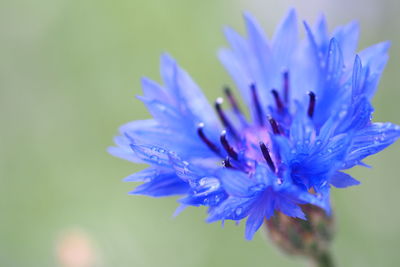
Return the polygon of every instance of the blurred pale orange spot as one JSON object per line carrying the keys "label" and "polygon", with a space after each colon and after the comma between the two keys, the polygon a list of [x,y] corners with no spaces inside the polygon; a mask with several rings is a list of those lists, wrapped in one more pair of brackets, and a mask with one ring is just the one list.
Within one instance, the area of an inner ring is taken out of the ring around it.
{"label": "blurred pale orange spot", "polygon": [[59,266],[66,267],[91,267],[95,266],[96,258],[95,252],[94,248],[93,243],[87,234],[80,230],[72,230],[62,234],[57,243],[56,252],[56,256]]}

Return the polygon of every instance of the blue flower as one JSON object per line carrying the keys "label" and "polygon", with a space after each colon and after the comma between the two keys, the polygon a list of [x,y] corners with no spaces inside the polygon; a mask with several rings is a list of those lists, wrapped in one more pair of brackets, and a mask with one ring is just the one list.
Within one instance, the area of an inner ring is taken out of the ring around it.
{"label": "blue flower", "polygon": [[219,51],[219,58],[232,77],[249,112],[249,119],[243,112],[233,92],[227,86],[223,91],[228,108],[224,106],[224,98],[218,98],[212,107],[208,102],[198,86],[182,68],[168,55],[161,56],[161,69],[162,85],[146,78],[142,79],[143,95],[138,97],[147,107],[154,119],[130,122],[120,128],[120,135],[115,138],[116,147],[110,147],[109,152],[115,156],[135,162],[149,164],[149,168],[127,177],[126,181],[145,182],[130,193],[155,197],[182,195],[180,210],[188,206],[209,206],[208,222],[229,220],[240,221],[246,218],[246,238],[251,239],[263,222],[278,211],[292,217],[307,219],[300,206],[308,203],[320,207],[330,214],[330,186],[342,188],[359,184],[359,182],[343,171],[357,165],[364,165],[363,159],[382,150],[397,140],[400,135],[400,127],[390,123],[375,123],[371,121],[373,110],[371,101],[388,58],[389,42],[380,43],[356,53],[359,29],[358,24],[354,22],[338,28],[332,33],[328,33],[325,18],[321,17],[313,28],[304,21],[305,39],[299,40],[296,11],[291,10],[278,28],[272,39],[268,40],[260,27],[250,14],[244,14],[247,36],[243,37],[230,28],[225,28],[225,34],[231,48]]}

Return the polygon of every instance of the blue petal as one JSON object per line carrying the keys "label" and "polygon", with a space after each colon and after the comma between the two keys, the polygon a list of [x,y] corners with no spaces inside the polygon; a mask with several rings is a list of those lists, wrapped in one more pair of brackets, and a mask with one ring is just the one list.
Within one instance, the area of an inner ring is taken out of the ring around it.
{"label": "blue petal", "polygon": [[156,100],[160,102],[166,102],[164,103],[175,104],[172,101],[171,97],[168,93],[166,89],[155,82],[149,79],[144,77],[141,82],[144,95],[145,98],[153,100]]}
{"label": "blue petal", "polygon": [[124,135],[120,135],[122,136],[118,136],[114,137],[114,143],[118,146],[114,147],[109,147],[107,151],[112,155],[132,162],[139,163],[143,163],[143,161],[134,153],[130,147],[131,142],[133,141],[128,137]]}
{"label": "blue petal", "polygon": [[314,35],[310,27],[307,22],[303,21],[303,22],[305,29],[308,43],[309,43],[311,49],[314,62],[315,66],[321,67],[319,66],[321,65],[320,63],[322,59],[320,51]]}
{"label": "blue petal", "polygon": [[379,62],[379,59],[385,57],[387,54],[390,47],[390,42],[386,41],[387,42],[382,42],[375,45],[369,47],[363,50],[359,53],[361,60],[365,66],[369,65],[373,73],[376,70],[380,70],[379,63],[377,64],[376,65],[375,61]]}
{"label": "blue petal", "polygon": [[[173,111],[171,117],[172,118],[165,119],[163,125],[154,120],[147,120],[130,122],[120,127],[120,132],[127,135],[134,140],[134,143],[138,143],[144,145],[152,145],[165,148],[165,149],[176,152],[184,158],[189,159],[206,156],[213,157],[215,154],[202,142],[195,129],[191,130],[183,124],[173,120]],[[129,146],[131,142],[124,136],[120,137],[116,139],[126,140],[120,146],[125,146],[128,151],[132,152]],[[205,129],[207,136],[212,136],[207,129]],[[151,107],[157,110],[160,110],[156,107]],[[168,117],[168,112],[166,112],[165,116]]]}
{"label": "blue petal", "polygon": [[245,13],[244,17],[250,45],[253,50],[255,65],[259,67],[253,68],[253,72],[256,78],[257,86],[259,90],[257,92],[261,99],[271,99],[271,95],[269,92],[270,88],[277,87],[276,81],[280,81],[281,79],[276,71],[276,68],[271,48],[264,33],[262,29],[257,22],[249,13]]}
{"label": "blue petal", "polygon": [[292,55],[298,44],[298,36],[297,19],[297,15],[295,9],[291,9],[288,13],[286,17],[281,23],[278,27],[276,32],[273,38],[272,44],[273,52],[274,56],[279,64],[278,68],[283,69],[288,69],[292,56]]}
{"label": "blue petal", "polygon": [[[181,113],[177,109],[170,105],[159,101],[155,100],[148,99],[144,97],[138,96],[139,99],[144,103],[151,114],[157,121],[161,125],[163,125],[173,129],[180,130],[188,128],[188,124],[189,125]],[[195,123],[196,122],[192,122],[194,128]]]}
{"label": "blue petal", "polygon": [[331,215],[332,209],[331,211],[330,198],[330,187],[331,186],[327,185],[326,186],[318,188],[315,188],[317,195],[320,200],[322,204],[320,207],[326,211],[327,215]]}
{"label": "blue petal", "polygon": [[390,46],[390,42],[384,42],[370,47],[360,52],[359,55],[363,64],[365,68],[367,68],[368,75],[367,79],[364,84],[363,92],[368,98],[372,98],[377,88],[380,78],[385,67],[388,59],[388,50]]}
{"label": "blue petal", "polygon": [[[344,26],[340,27],[339,27],[335,30],[333,34],[334,38],[338,41],[339,44],[342,49],[344,59],[352,60],[352,59],[357,48],[358,41],[359,37],[359,24],[356,20]],[[349,63],[351,62],[346,62]]]}
{"label": "blue petal", "polygon": [[227,40],[231,47],[235,53],[241,60],[245,59],[248,55],[248,46],[246,40],[239,34],[236,31],[229,27],[225,27],[224,29],[224,33]]}
{"label": "blue petal", "polygon": [[371,120],[373,109],[371,104],[366,97],[360,97],[353,103],[346,117],[342,121],[336,130],[336,133],[343,133],[347,132],[349,135],[352,132],[363,128],[369,124]]}
{"label": "blue petal", "polygon": [[169,156],[168,158],[168,153],[172,153],[164,148],[152,145],[130,144],[131,148],[136,154],[139,159],[148,164],[165,167],[170,167]]}
{"label": "blue petal", "polygon": [[185,205],[196,206],[204,206],[213,207],[217,206],[227,198],[228,196],[225,192],[221,190],[216,190],[218,191],[207,192],[206,194],[204,193],[190,193],[185,197],[179,200],[179,202]]}
{"label": "blue petal", "polygon": [[251,197],[255,193],[254,191],[257,187],[257,183],[250,179],[249,179],[248,175],[244,173],[239,171],[235,171],[227,169],[221,169],[218,173],[219,178],[220,178],[224,188],[227,192],[229,194],[233,196],[240,197]]}
{"label": "blue petal", "polygon": [[160,61],[160,73],[163,81],[169,93],[173,98],[177,98],[179,95],[179,90],[177,86],[176,87],[176,82],[177,68],[178,68],[177,64],[169,54],[166,53],[161,56]]}
{"label": "blue petal", "polygon": [[349,175],[345,173],[341,172],[337,172],[331,177],[330,182],[333,186],[334,186],[338,188],[345,188],[351,186],[359,185],[361,183]]}
{"label": "blue petal", "polygon": [[122,159],[137,163],[142,163],[142,161],[133,153],[131,149],[128,149],[128,147],[109,147],[107,150],[109,154],[110,154],[116,157],[122,158]]}
{"label": "blue petal", "polygon": [[247,198],[229,197],[218,206],[213,208],[209,210],[209,217],[207,218],[207,222],[214,222],[220,220],[239,220],[243,219],[248,215],[251,208],[254,203],[254,198]]}
{"label": "blue petal", "polygon": [[173,214],[173,217],[175,217],[182,213],[188,206],[184,204],[180,204],[182,205],[179,205],[176,209]]}
{"label": "blue petal", "polygon": [[134,191],[130,192],[130,194],[144,195],[154,197],[161,197],[184,194],[188,192],[189,188],[188,184],[184,182],[180,179],[173,173],[166,173],[155,176],[152,180],[137,187]]}
{"label": "blue petal", "polygon": [[314,34],[316,43],[321,54],[321,57],[325,55],[328,49],[329,41],[330,41],[327,24],[326,17],[322,14],[318,18],[316,23],[313,28],[314,28]]}
{"label": "blue petal", "polygon": [[292,202],[282,198],[277,201],[277,208],[283,213],[288,216],[301,219],[306,220],[306,217],[304,213],[300,207]]}
{"label": "blue petal", "polygon": [[221,49],[218,53],[219,59],[224,66],[228,71],[230,75],[234,80],[242,95],[247,105],[251,105],[251,97],[249,87],[249,85],[255,81],[255,77],[251,73],[251,60],[252,56],[247,41],[240,35],[230,28],[226,27],[224,30],[225,35],[233,51],[226,49]]}
{"label": "blue petal", "polygon": [[339,90],[340,80],[342,76],[343,70],[343,57],[339,46],[337,41],[333,37],[330,42],[327,56],[326,61],[325,73],[322,77],[324,82],[316,92],[318,99],[314,119],[318,122],[316,123],[320,125],[330,117],[332,110],[337,101],[340,101],[340,97],[342,92]]}
{"label": "blue petal", "polygon": [[361,95],[362,91],[362,85],[365,79],[365,72],[363,72],[363,69],[361,60],[359,56],[357,54],[353,65],[352,82],[352,99],[354,100],[357,96]]}
{"label": "blue petal", "polygon": [[339,45],[335,38],[332,38],[330,42],[328,53],[327,64],[327,80],[332,82],[336,84],[341,77],[343,69],[343,56]]}
{"label": "blue petal", "polygon": [[159,171],[153,168],[148,168],[130,175],[123,179],[123,181],[128,182],[132,182],[149,181],[151,180],[159,174]]}
{"label": "blue petal", "polygon": [[346,159],[343,169],[349,168],[360,163],[360,161],[366,157],[379,152],[387,147],[396,141],[400,136],[400,126],[389,123],[374,123],[372,124],[357,132],[357,133],[353,140],[353,144],[350,149],[350,151]]}
{"label": "blue petal", "polygon": [[212,108],[204,95],[196,83],[192,79],[185,70],[179,67],[175,61],[168,55],[164,54],[162,57],[162,72],[164,81],[171,91],[171,95],[176,98],[177,109],[182,113],[192,118],[194,125],[202,122],[213,127],[219,126],[219,123]]}
{"label": "blue petal", "polygon": [[254,181],[256,185],[252,187],[251,192],[255,192],[259,190],[263,189],[268,186],[273,185],[276,180],[278,179],[275,173],[271,171],[271,169],[265,164],[258,163],[256,167],[255,173],[253,177]]}
{"label": "blue petal", "polygon": [[245,236],[247,240],[251,240],[253,237],[256,231],[260,228],[263,223],[265,216],[265,211],[263,206],[255,206],[257,207],[253,208],[246,222]]}

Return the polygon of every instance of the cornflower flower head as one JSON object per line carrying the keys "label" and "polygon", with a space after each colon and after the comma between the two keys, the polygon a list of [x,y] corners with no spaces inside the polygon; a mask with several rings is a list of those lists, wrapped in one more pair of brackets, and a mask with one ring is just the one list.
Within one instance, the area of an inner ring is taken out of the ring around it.
{"label": "cornflower flower head", "polygon": [[[223,88],[223,97],[219,98],[211,105],[206,99],[199,87],[181,67],[167,53],[161,56],[161,75],[163,85],[146,78],[142,78],[143,96],[138,97],[146,106],[153,118],[148,120],[134,121],[120,127],[120,135],[115,138],[115,146],[108,150],[113,155],[137,163],[146,163],[150,167],[127,177],[125,181],[142,182],[131,194],[145,195],[153,197],[180,195],[180,210],[188,206],[208,206],[208,222],[231,220],[238,221],[247,219],[245,237],[250,240],[265,220],[269,222],[275,214],[307,220],[309,207],[322,209],[328,217],[331,212],[330,201],[330,187],[344,188],[360,183],[343,171],[358,165],[365,166],[363,159],[382,150],[397,140],[400,135],[400,127],[391,123],[380,123],[372,122],[373,109],[371,101],[388,58],[389,42],[383,42],[356,53],[360,26],[354,22],[338,28],[332,33],[328,32],[325,18],[321,17],[313,27],[304,21],[304,39],[300,39],[296,11],[291,9],[269,41],[260,26],[250,14],[245,13],[244,17],[247,33],[245,38],[230,28],[224,29],[230,48],[219,51],[219,58],[232,77],[243,101],[228,87]],[[247,117],[239,103],[244,103],[249,112]]]}

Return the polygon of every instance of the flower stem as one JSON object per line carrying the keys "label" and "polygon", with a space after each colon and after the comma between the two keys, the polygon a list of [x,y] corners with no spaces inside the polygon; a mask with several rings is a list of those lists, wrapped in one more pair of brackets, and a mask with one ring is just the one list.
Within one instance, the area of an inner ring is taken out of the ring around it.
{"label": "flower stem", "polygon": [[323,252],[317,255],[314,256],[312,260],[312,266],[315,267],[334,267],[335,265],[332,258],[331,254],[327,251],[325,252]]}

